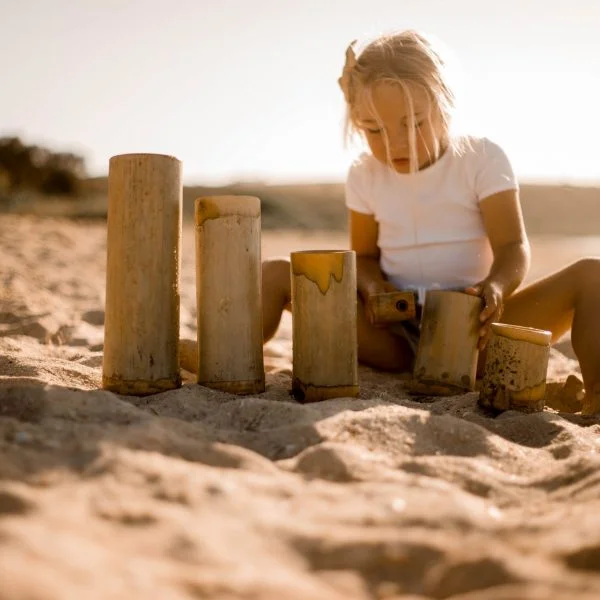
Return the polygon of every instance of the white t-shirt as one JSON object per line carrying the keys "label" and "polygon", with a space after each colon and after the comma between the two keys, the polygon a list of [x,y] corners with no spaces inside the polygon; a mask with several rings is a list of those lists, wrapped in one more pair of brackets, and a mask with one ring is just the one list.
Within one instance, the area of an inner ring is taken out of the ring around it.
{"label": "white t-shirt", "polygon": [[510,162],[502,149],[487,138],[469,138],[462,152],[450,147],[441,158],[428,168],[413,174],[400,174],[367,153],[362,154],[350,167],[346,184],[346,204],[352,211],[373,215],[378,224],[378,243],[382,271],[397,288],[418,290],[421,303],[426,289],[442,289],[463,288],[476,283],[488,276],[493,260],[493,255],[483,223],[479,202],[493,194],[518,187]]}

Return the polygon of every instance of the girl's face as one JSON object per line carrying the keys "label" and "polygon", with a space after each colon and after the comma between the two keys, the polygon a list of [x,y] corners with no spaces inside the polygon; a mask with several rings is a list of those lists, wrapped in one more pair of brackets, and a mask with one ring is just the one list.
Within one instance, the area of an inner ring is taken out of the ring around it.
{"label": "girl's face", "polygon": [[[362,94],[362,100],[357,103],[355,113],[357,125],[364,135],[372,153],[376,159],[389,166],[391,160],[394,170],[399,173],[411,173],[410,165],[411,150],[410,146],[411,122],[414,123],[417,169],[421,170],[435,162],[436,144],[438,148],[438,159],[446,148],[445,133],[441,116],[423,89],[415,85],[407,84],[412,97],[413,114],[411,119],[411,108],[401,85],[383,82],[374,85],[368,93]],[[385,144],[389,144],[389,158],[387,149]]]}

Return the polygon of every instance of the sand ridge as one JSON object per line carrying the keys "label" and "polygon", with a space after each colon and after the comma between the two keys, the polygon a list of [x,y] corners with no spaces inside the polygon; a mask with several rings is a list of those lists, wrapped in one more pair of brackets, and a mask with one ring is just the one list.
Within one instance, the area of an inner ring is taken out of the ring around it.
{"label": "sand ridge", "polygon": [[[419,402],[405,392],[406,377],[360,369],[361,397],[300,406],[291,396],[291,326],[286,316],[276,339],[265,348],[267,390],[257,397],[238,397],[193,385],[189,373],[182,389],[143,398],[126,398],[100,390],[105,272],[106,231],[103,224],[14,216],[1,218],[0,404],[0,600],[38,600],[70,598],[359,599],[428,599],[479,600],[597,598],[600,582],[600,419],[551,410],[529,416],[509,411],[493,419],[476,407],[476,393]],[[184,230],[181,336],[195,337],[195,297],[193,240],[190,229]],[[578,371],[577,363],[553,349],[549,377],[556,381]],[[311,237],[268,240],[265,236],[266,252],[279,252],[285,246],[310,247]]]}

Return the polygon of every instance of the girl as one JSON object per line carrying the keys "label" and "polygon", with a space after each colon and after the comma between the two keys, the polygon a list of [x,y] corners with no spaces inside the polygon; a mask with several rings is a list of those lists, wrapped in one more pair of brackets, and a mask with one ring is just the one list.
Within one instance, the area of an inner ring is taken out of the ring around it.
{"label": "girl", "polygon": [[[411,371],[418,334],[418,323],[406,323],[385,328],[375,327],[368,316],[371,295],[396,289],[414,289],[421,303],[426,289],[457,289],[483,297],[484,307],[481,312],[480,349],[484,349],[490,333],[490,323],[498,321],[552,331],[554,342],[571,328],[572,344],[580,363],[586,391],[584,412],[600,412],[600,261],[595,258],[584,258],[554,274],[519,290],[530,264],[530,248],[524,227],[516,179],[504,150],[488,139],[456,135],[451,128],[455,102],[444,58],[427,36],[412,30],[379,37],[355,56],[353,42],[346,52],[346,63],[339,81],[347,106],[347,130],[363,137],[369,149],[350,166],[346,183],[346,203],[349,210],[350,248],[356,251],[359,302],[358,353],[360,362],[381,370]],[[290,306],[290,262],[281,259],[263,262],[264,341],[273,337],[284,309]]]}

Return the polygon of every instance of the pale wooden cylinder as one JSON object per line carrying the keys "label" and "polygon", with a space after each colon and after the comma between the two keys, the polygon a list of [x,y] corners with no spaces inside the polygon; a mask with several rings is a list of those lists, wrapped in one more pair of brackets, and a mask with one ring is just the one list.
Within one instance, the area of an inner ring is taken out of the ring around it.
{"label": "pale wooden cylinder", "polygon": [[339,397],[355,397],[359,395],[357,349],[357,309],[356,256],[354,251],[302,251],[291,253],[291,279],[293,346],[293,370],[292,391],[296,399],[302,402],[313,402]]}
{"label": "pale wooden cylinder", "polygon": [[179,283],[180,266],[182,189],[181,162],[172,156],[152,154],[126,154],[112,157],[109,162],[108,193],[106,301],[103,367],[103,387],[117,393],[131,395],[145,395],[179,387],[181,383],[178,351],[180,302]]}
{"label": "pale wooden cylinder", "polygon": [[238,394],[255,394],[265,391],[263,345],[261,271],[261,211],[259,198],[247,196],[215,196],[198,198],[195,205],[196,243],[198,348],[197,381],[203,386]]}
{"label": "pale wooden cylinder", "polygon": [[546,380],[552,334],[548,331],[499,323],[491,324],[492,333],[487,349],[485,368],[480,389],[479,404],[484,407],[499,410],[518,410],[524,412],[538,412],[543,410],[545,402]]}
{"label": "pale wooden cylinder", "polygon": [[415,361],[413,390],[433,395],[449,393],[458,393],[474,389],[476,378],[480,321],[482,302],[480,297],[454,291],[438,290],[429,290],[426,294],[421,324],[421,333]]}

